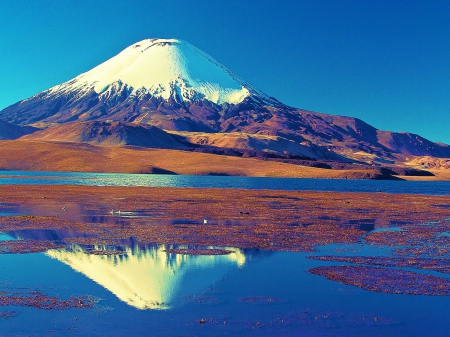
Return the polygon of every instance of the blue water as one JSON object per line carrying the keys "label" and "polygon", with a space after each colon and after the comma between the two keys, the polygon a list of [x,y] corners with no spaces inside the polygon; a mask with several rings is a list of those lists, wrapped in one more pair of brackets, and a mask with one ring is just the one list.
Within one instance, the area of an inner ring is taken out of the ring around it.
{"label": "blue water", "polygon": [[26,171],[0,171],[0,185],[18,184],[29,185],[63,185],[67,184],[76,185],[103,186],[136,186],[214,188],[229,188],[283,190],[333,191],[346,192],[378,192],[437,195],[450,195],[450,182],[401,181],[356,180],[293,178],[276,178],[254,177],[168,175],[134,174],[100,173],[56,172]]}
{"label": "blue water", "polygon": [[[449,297],[384,294],[366,291],[355,287],[336,283],[306,272],[310,268],[320,265],[332,265],[336,263],[306,259],[310,253],[270,252],[257,249],[228,248],[235,252],[224,256],[179,256],[164,252],[165,246],[124,241],[121,248],[127,255],[123,258],[86,255],[84,246],[75,244],[63,249],[42,254],[0,254],[0,289],[10,292],[16,291],[23,292],[35,290],[65,298],[87,294],[100,299],[97,306],[90,310],[47,311],[24,307],[0,307],[1,311],[14,310],[18,316],[0,321],[0,334],[7,336],[152,336],[264,336],[397,337],[447,336],[450,326],[447,313]],[[63,240],[73,234],[62,231],[18,231],[9,233],[10,238],[43,239]],[[357,255],[374,254],[365,247],[357,245],[335,245],[323,247],[313,255],[330,254],[328,249],[347,248]],[[142,309],[136,299],[152,302],[154,298],[163,305]]]}
{"label": "blue water", "polygon": [[[140,243],[133,238],[122,239],[116,247],[68,243],[64,249],[32,254],[0,254],[0,291],[26,293],[36,290],[65,299],[74,296],[91,295],[100,300],[93,309],[53,311],[13,306],[0,306],[0,312],[13,312],[15,316],[8,318],[0,318],[0,336],[263,336],[398,337],[447,336],[450,328],[447,311],[450,303],[449,297],[382,294],[335,282],[307,273],[308,268],[341,263],[312,260],[306,257],[313,255],[388,256],[394,247],[374,247],[362,241],[352,245],[329,245],[320,247],[314,253],[269,252],[256,249],[242,249],[222,247],[234,251],[228,256],[185,256],[164,252],[165,246],[144,242]],[[56,185],[69,184],[99,186],[150,186],[334,191],[375,192],[449,195],[450,182],[422,182],[231,177],[46,172],[14,171],[0,171],[0,184],[52,184]],[[109,209],[94,211],[79,205],[69,205],[63,212],[60,205],[39,206],[39,212],[12,204],[4,204],[0,209],[0,216],[22,214],[53,215],[73,221],[127,224],[135,216],[151,217],[147,214],[117,215],[109,213]],[[0,240],[22,239],[49,240],[59,244],[67,238],[88,237],[89,233],[78,233],[71,231],[20,231],[0,233]],[[99,256],[85,254],[89,250],[116,249],[127,253],[119,256]],[[446,279],[450,275],[433,273]],[[419,273],[433,274],[423,270],[414,270]]]}

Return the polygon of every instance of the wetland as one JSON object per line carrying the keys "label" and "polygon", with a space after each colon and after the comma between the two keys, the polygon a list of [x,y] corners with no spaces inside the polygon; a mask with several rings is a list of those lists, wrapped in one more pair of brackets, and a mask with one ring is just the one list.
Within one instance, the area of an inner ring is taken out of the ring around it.
{"label": "wetland", "polygon": [[110,335],[187,336],[235,335],[246,336],[407,336],[444,335],[450,327],[446,312],[450,299],[450,197],[440,185],[429,193],[399,193],[404,182],[389,182],[398,193],[387,192],[386,185],[377,192],[301,190],[196,187],[98,186],[67,184],[0,184],[0,336]]}

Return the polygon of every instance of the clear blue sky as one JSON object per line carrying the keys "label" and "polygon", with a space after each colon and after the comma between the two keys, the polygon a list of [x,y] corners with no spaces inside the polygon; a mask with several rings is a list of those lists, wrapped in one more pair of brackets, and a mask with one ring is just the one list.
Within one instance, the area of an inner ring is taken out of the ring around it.
{"label": "clear blue sky", "polygon": [[319,112],[357,117],[380,129],[395,131],[407,131],[417,133],[431,140],[450,144],[450,1],[416,0],[166,0],[94,0],[1,0],[0,8],[0,109],[57,84],[64,82],[108,59],[133,43],[146,38],[159,37],[185,40],[205,51],[238,75],[270,95],[289,105]]}

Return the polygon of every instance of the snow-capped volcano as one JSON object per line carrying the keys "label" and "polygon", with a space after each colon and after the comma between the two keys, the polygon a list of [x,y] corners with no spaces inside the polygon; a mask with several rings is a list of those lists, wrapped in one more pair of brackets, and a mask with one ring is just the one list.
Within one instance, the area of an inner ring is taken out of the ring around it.
{"label": "snow-capped volcano", "polygon": [[[0,118],[11,123],[45,128],[51,125],[70,122],[100,120],[109,122],[114,121],[153,125],[164,129],[180,131],[200,131],[215,132],[220,131],[223,117],[227,119],[239,115],[240,105],[246,110],[257,110],[266,106],[275,107],[286,107],[282,103],[258,90],[230,71],[210,56],[187,42],[174,39],[147,39],[131,45],[115,56],[94,68],[68,81],[53,87],[0,111]],[[258,111],[252,114],[253,118],[261,122],[270,115],[264,110],[262,114]]]}
{"label": "snow-capped volcano", "polygon": [[166,99],[173,97],[182,101],[193,101],[205,99],[217,104],[227,103],[234,104],[242,102],[246,97],[257,96],[270,102],[271,98],[254,88],[227,69],[213,58],[187,42],[174,39],[146,39],[130,46],[115,56],[89,71],[67,82],[49,89],[49,94],[65,94],[78,91],[86,94],[93,90],[101,96],[109,96],[112,91],[126,90],[130,96],[141,96],[145,94]]}
{"label": "snow-capped volcano", "polygon": [[[195,148],[206,147],[213,152],[217,148],[236,149],[332,160],[345,160],[372,163],[395,163],[397,154],[446,158],[450,157],[450,146],[433,143],[419,136],[406,133],[394,133],[381,131],[355,118],[320,114],[287,106],[250,85],[204,52],[186,42],[174,39],[148,39],[133,44],[115,56],[94,68],[66,82],[46,90],[0,111],[0,120],[17,125],[25,125],[41,128],[56,128],[38,133],[28,139],[85,141],[101,143],[128,144],[173,148],[179,142]],[[148,126],[153,126],[173,133],[169,136],[163,132],[149,132]],[[72,123],[60,128],[56,125]]]}

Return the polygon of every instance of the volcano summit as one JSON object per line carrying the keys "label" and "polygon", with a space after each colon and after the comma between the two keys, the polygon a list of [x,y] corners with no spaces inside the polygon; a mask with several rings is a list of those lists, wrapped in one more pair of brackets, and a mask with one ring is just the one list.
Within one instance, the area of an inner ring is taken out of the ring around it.
{"label": "volcano summit", "polygon": [[[94,68],[64,83],[55,86],[0,111],[0,120],[23,127],[35,127],[23,130],[33,131],[37,128],[45,129],[24,137],[28,139],[64,142],[88,142],[106,145],[117,144],[149,147],[152,143],[164,148],[173,148],[175,144],[180,144],[180,149],[246,155],[309,160],[326,160],[380,166],[413,164],[421,168],[446,167],[450,157],[450,146],[443,144],[434,143],[415,134],[380,131],[358,119],[317,113],[287,106],[254,87],[233,73],[207,54],[186,42],[174,39],[147,39],[131,45],[115,56]],[[165,146],[163,139],[157,142],[146,140],[144,134],[154,138],[158,133],[171,142]],[[166,132],[144,132],[142,128],[157,127]],[[120,135],[113,135],[114,130],[120,130]],[[129,145],[126,139],[135,139]],[[84,136],[75,135],[76,131]]]}
{"label": "volcano summit", "polygon": [[148,39],[137,43],[127,48],[113,58],[68,82],[50,89],[50,93],[54,92],[59,94],[77,91],[81,93],[88,93],[93,91],[102,96],[107,96],[109,91],[113,88],[124,90],[131,96],[141,97],[147,94],[165,99],[172,97],[181,102],[191,102],[205,99],[217,104],[227,103],[232,104],[240,103],[245,98],[253,95],[271,101],[263,93],[246,83],[208,55],[186,42],[173,39]]}
{"label": "volcano summit", "polygon": [[[173,39],[147,39],[132,45],[110,59],[89,71],[78,76],[73,79],[44,91],[1,112],[0,118],[18,124],[34,124],[45,127],[54,123],[64,123],[77,120],[94,120],[103,119],[158,125],[164,128],[189,131],[193,129],[199,131],[212,127],[206,120],[216,120],[221,117],[214,114],[220,106],[240,104],[243,100],[276,106],[283,105],[244,81],[223,66],[210,56],[186,42]],[[195,107],[188,109],[192,104],[205,107],[210,113],[196,118]],[[166,110],[181,110],[188,113],[181,111],[163,119]],[[167,126],[168,120],[173,122],[172,128]]]}

